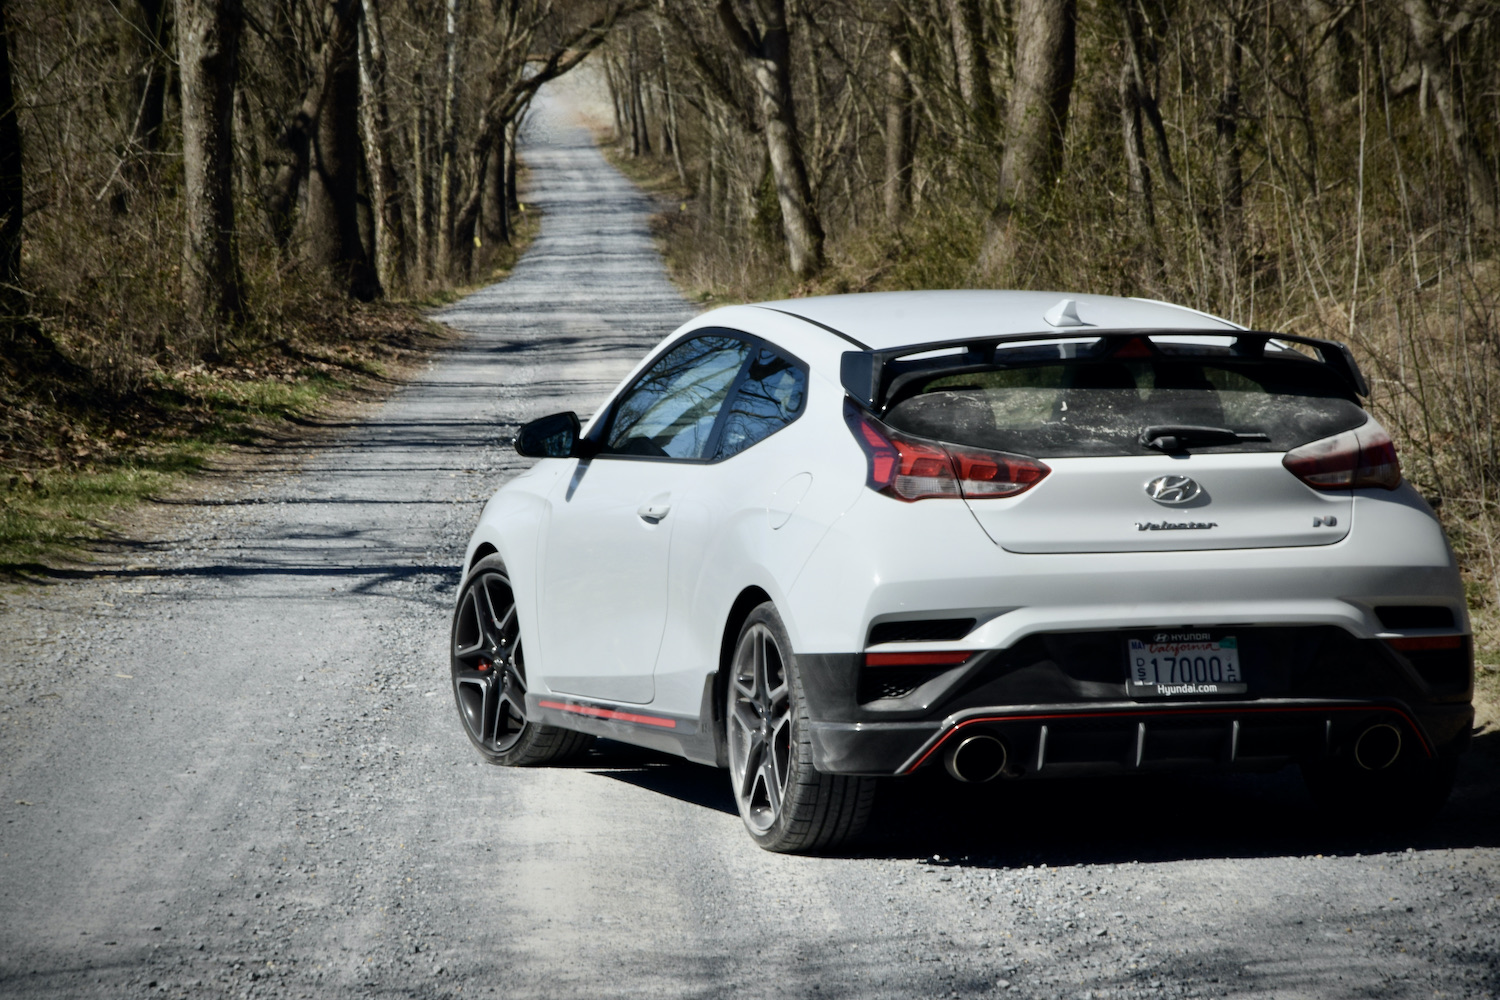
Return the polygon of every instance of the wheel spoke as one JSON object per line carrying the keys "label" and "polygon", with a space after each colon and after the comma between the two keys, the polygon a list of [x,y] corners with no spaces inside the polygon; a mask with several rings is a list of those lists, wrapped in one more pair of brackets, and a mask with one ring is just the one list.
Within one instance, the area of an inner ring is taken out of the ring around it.
{"label": "wheel spoke", "polygon": [[745,702],[736,701],[732,709],[733,722],[751,739],[759,739],[760,718],[754,714],[753,707]]}
{"label": "wheel spoke", "polygon": [[765,785],[769,810],[772,821],[779,815],[782,795],[782,786],[778,779],[774,758],[774,753],[770,752],[771,747],[766,747],[764,752],[759,770],[761,778]]}
{"label": "wheel spoke", "polygon": [[766,671],[767,661],[766,648],[767,634],[763,629],[757,628],[752,637],[753,660],[754,696],[758,708],[762,709],[762,715],[768,704],[767,695],[768,689]]}
{"label": "wheel spoke", "polygon": [[524,723],[526,716],[526,705],[525,700],[526,688],[524,682],[517,671],[512,667],[507,666],[503,671],[499,688],[501,700],[510,707],[518,723]]}
{"label": "wheel spoke", "polygon": [[761,766],[764,748],[757,736],[752,738],[750,746],[746,748],[744,771],[740,778],[740,798],[747,804],[753,802],[753,793],[756,782],[761,776],[762,770]]}
{"label": "wheel spoke", "polygon": [[512,602],[505,613],[496,623],[497,634],[500,639],[504,640],[507,633],[515,621],[517,612],[515,604]]}

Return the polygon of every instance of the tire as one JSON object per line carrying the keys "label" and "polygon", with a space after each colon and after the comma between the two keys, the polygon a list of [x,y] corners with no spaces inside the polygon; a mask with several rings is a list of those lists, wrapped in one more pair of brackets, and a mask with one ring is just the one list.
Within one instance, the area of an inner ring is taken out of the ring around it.
{"label": "tire", "polygon": [[804,691],[788,635],[773,605],[767,602],[753,610],[741,628],[730,664],[724,710],[731,782],[739,812],[753,840],[765,850],[786,853],[836,849],[861,833],[869,818],[875,791],[875,779],[819,773],[814,767]]}
{"label": "tire", "polygon": [[1452,792],[1457,766],[1457,760],[1437,758],[1397,762],[1384,770],[1368,771],[1351,761],[1337,760],[1302,765],[1304,780],[1318,810],[1330,825],[1351,831],[1401,832],[1421,829],[1434,821]]}
{"label": "tire", "polygon": [[513,591],[502,560],[492,555],[478,562],[463,583],[451,626],[450,651],[453,692],[463,730],[484,760],[501,766],[529,766],[556,763],[582,755],[594,741],[590,735],[525,719],[525,665]]}

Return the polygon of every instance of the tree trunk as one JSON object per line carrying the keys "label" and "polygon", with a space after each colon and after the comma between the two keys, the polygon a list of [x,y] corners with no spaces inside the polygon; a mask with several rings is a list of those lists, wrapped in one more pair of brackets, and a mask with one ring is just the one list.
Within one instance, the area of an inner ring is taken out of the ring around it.
{"label": "tree trunk", "polygon": [[959,92],[966,109],[983,136],[993,127],[995,102],[990,80],[990,67],[981,36],[982,22],[977,0],[946,0]]}
{"label": "tree trunk", "polygon": [[194,347],[209,354],[217,351],[219,334],[244,318],[243,282],[235,239],[235,213],[232,187],[233,165],[233,95],[238,72],[238,47],[244,14],[238,0],[177,0],[177,33],[181,99],[186,234],[182,280],[186,333]]}
{"label": "tree trunk", "polygon": [[907,68],[910,62],[909,29],[904,13],[893,5],[888,28],[888,48],[885,72],[885,166],[883,192],[885,217],[889,225],[898,226],[904,219],[911,205],[912,146],[912,97]]}
{"label": "tree trunk", "polygon": [[1143,254],[1148,282],[1154,283],[1160,277],[1162,262],[1155,216],[1154,197],[1151,172],[1147,164],[1143,125],[1142,102],[1133,70],[1127,57],[1126,63],[1122,65],[1119,86],[1121,107],[1122,135],[1128,179],[1130,208],[1134,226]]}
{"label": "tree trunk", "polygon": [[1047,199],[1061,170],[1064,137],[1075,71],[1076,0],[1017,0],[1015,14],[1014,84],[1007,116],[1006,146],[1002,160],[998,196],[981,261],[983,268],[1002,275],[1008,268],[1014,248],[1012,225],[1016,211]]}
{"label": "tree trunk", "polygon": [[358,126],[359,102],[359,71],[355,41],[352,37],[344,50],[335,54],[324,91],[324,102],[318,114],[309,170],[306,210],[309,261],[333,276],[335,283],[355,297],[367,301],[377,296],[380,290],[360,236],[359,213],[360,140]]}
{"label": "tree trunk", "polygon": [[506,137],[508,129],[502,126],[497,135],[495,147],[491,152],[486,165],[485,183],[481,214],[483,222],[482,234],[484,242],[491,246],[510,243],[509,201],[506,189]]}
{"label": "tree trunk", "polygon": [[454,260],[454,213],[456,193],[456,118],[458,59],[457,25],[459,0],[446,0],[445,67],[438,186],[438,272],[445,280],[451,276]]}
{"label": "tree trunk", "polygon": [[23,202],[23,164],[21,138],[15,101],[9,52],[11,48],[4,0],[0,0],[0,332],[9,337],[20,327],[24,316],[28,313],[21,278]]}
{"label": "tree trunk", "polygon": [[413,243],[415,254],[414,278],[419,281],[426,281],[432,274],[430,234],[430,214],[431,195],[428,180],[428,156],[429,130],[421,77],[419,73],[414,80],[415,99],[413,105],[411,146],[413,157],[412,161]]}
{"label": "tree trunk", "polygon": [[1475,138],[1470,126],[1461,77],[1457,69],[1458,61],[1452,48],[1460,32],[1458,25],[1450,26],[1439,20],[1429,0],[1403,0],[1413,42],[1426,74],[1430,94],[1438,108],[1452,158],[1464,177],[1467,197],[1476,222],[1485,230],[1494,230],[1500,222],[1497,216],[1497,184],[1492,168]]}
{"label": "tree trunk", "polygon": [[507,202],[512,212],[520,209],[517,181],[518,163],[518,145],[520,121],[519,116],[511,121],[503,128],[506,138],[504,142],[506,179],[505,185]]}
{"label": "tree trunk", "polygon": [[300,103],[283,126],[276,143],[282,148],[282,161],[278,167],[267,197],[267,214],[279,245],[285,249],[291,238],[300,188],[309,171],[311,146],[326,97],[326,88],[332,75],[334,62],[353,49],[356,28],[355,21],[360,9],[355,0],[327,0],[327,13],[331,20],[329,33],[318,56],[314,72]]}
{"label": "tree trunk", "polygon": [[1017,0],[1016,29],[1015,83],[1007,123],[1005,152],[1002,160],[999,201],[1003,211],[1009,211],[1027,201],[1045,198],[1061,169],[1065,129],[1075,69],[1076,0]]}
{"label": "tree trunk", "polygon": [[1175,195],[1183,194],[1183,186],[1174,168],[1164,124],[1155,95],[1148,81],[1152,75],[1147,72],[1147,65],[1156,66],[1156,54],[1153,49],[1148,55],[1144,32],[1133,0],[1116,0],[1123,20],[1127,67],[1132,78],[1135,98],[1146,121],[1151,127],[1157,169],[1164,184]]}
{"label": "tree trunk", "polygon": [[374,253],[378,281],[388,294],[406,284],[405,238],[399,177],[391,144],[391,128],[386,85],[386,63],[384,38],[377,0],[363,0],[363,14],[359,27],[359,60],[362,120],[366,162],[370,176],[375,228]]}
{"label": "tree trunk", "polygon": [[154,174],[155,158],[161,149],[161,132],[165,117],[165,106],[170,59],[167,49],[170,35],[170,21],[166,0],[139,0],[139,24],[134,26],[141,56],[136,78],[134,118],[131,133],[131,154],[127,161],[127,176],[135,184],[147,183]]}
{"label": "tree trunk", "polygon": [[1308,30],[1308,43],[1311,47],[1311,67],[1309,81],[1318,99],[1319,109],[1325,121],[1332,121],[1347,91],[1344,85],[1343,74],[1345,62],[1343,20],[1355,5],[1339,0],[1303,0]]}
{"label": "tree trunk", "polygon": [[629,98],[631,102],[631,116],[633,125],[632,156],[650,156],[652,152],[649,130],[649,125],[643,92],[643,78],[635,32],[632,28],[629,37]]}
{"label": "tree trunk", "polygon": [[625,116],[623,111],[622,86],[620,79],[620,73],[613,58],[606,53],[603,59],[603,63],[607,86],[610,94],[613,118],[614,134],[614,140],[617,144],[623,142],[625,138]]}
{"label": "tree trunk", "polygon": [[1221,52],[1221,86],[1215,114],[1215,169],[1220,207],[1218,235],[1226,285],[1231,285],[1239,269],[1243,208],[1243,188],[1242,145],[1238,127],[1241,110],[1241,71],[1243,39],[1243,19],[1238,0],[1234,0],[1220,12]]}
{"label": "tree trunk", "polygon": [[811,278],[824,268],[824,233],[810,186],[797,126],[790,71],[791,47],[784,0],[764,0],[756,5],[763,13],[764,23],[748,27],[740,21],[731,0],[718,0],[719,15],[741,55],[755,87],[770,166],[773,173],[791,271],[799,279]]}

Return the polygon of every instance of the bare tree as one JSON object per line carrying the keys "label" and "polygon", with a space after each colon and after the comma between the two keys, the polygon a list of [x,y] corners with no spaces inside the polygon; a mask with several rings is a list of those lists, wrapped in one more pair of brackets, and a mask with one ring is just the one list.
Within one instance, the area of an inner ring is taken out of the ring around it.
{"label": "bare tree", "polygon": [[[1413,43],[1420,61],[1426,87],[1437,107],[1452,158],[1465,180],[1468,199],[1476,221],[1488,231],[1497,227],[1497,196],[1494,169],[1474,138],[1454,47],[1463,33],[1474,23],[1474,5],[1441,0],[1436,8],[1431,0],[1403,0]],[[1440,18],[1439,8],[1447,15]]]}
{"label": "bare tree", "polygon": [[823,226],[812,194],[798,129],[791,74],[791,34],[787,18],[785,0],[718,0],[717,11],[728,35],[754,85],[771,171],[773,175],[791,271],[797,278],[809,278],[825,267]]}
{"label": "bare tree", "polygon": [[1011,251],[1008,225],[1016,209],[1045,201],[1062,167],[1064,136],[1075,71],[1076,0],[1018,0],[1015,11],[1015,78],[1009,105],[997,204],[992,216],[985,257],[990,268],[1002,267]]}
{"label": "bare tree", "polygon": [[888,19],[885,77],[885,132],[884,211],[887,222],[894,226],[901,223],[910,207],[911,198],[912,148],[912,92],[909,66],[911,58],[907,17],[898,4],[892,4]]}
{"label": "bare tree", "polygon": [[958,88],[966,110],[984,134],[988,134],[994,123],[995,111],[995,99],[990,80],[990,66],[982,35],[982,21],[977,0],[945,0],[952,40]]}
{"label": "bare tree", "polygon": [[380,288],[360,235],[358,191],[361,149],[358,124],[359,108],[359,71],[356,38],[351,34],[343,38],[343,48],[334,53],[317,118],[316,136],[309,162],[306,208],[307,243],[310,262],[357,299],[370,300],[378,295]]}
{"label": "bare tree", "polygon": [[8,334],[27,311],[21,285],[23,184],[23,164],[21,140],[12,76],[10,54],[11,42],[4,2],[0,0],[0,322]]}
{"label": "bare tree", "polygon": [[359,24],[359,57],[362,133],[374,208],[375,234],[375,263],[379,284],[388,294],[406,284],[405,231],[400,180],[396,165],[387,89],[387,60],[378,0],[362,0],[362,17]]}
{"label": "bare tree", "polygon": [[461,0],[446,0],[445,13],[443,99],[439,134],[438,219],[438,266],[440,273],[446,277],[454,272],[454,204],[457,176],[456,123],[459,69],[458,21]]}
{"label": "bare tree", "polygon": [[233,96],[238,70],[238,49],[244,14],[238,0],[177,0],[177,32],[181,103],[186,234],[182,278],[185,326],[191,340],[207,341],[215,348],[223,331],[244,319],[243,281],[237,247],[233,190]]}

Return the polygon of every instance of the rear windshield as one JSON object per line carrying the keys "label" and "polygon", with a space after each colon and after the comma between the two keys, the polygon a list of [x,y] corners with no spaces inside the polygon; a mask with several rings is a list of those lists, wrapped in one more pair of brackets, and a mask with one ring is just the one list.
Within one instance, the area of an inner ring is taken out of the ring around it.
{"label": "rear windshield", "polygon": [[935,377],[906,387],[884,418],[896,430],[943,441],[1039,457],[1125,456],[1157,453],[1140,442],[1145,427],[1181,425],[1221,428],[1246,436],[1247,440],[1191,447],[1194,453],[1282,451],[1356,427],[1368,419],[1333,373],[1314,363],[1157,357],[1139,360],[1071,360]]}

